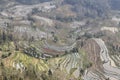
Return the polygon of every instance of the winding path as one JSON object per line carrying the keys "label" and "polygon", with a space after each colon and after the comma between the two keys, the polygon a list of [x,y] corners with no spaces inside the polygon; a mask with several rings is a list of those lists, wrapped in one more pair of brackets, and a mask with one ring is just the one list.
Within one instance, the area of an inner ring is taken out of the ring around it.
{"label": "winding path", "polygon": [[50,45],[49,42],[48,44],[46,40],[44,43],[44,47],[52,49],[59,51],[64,51],[68,50],[66,51],[71,50],[76,46],[77,41],[75,42],[70,46],[66,45],[67,46],[60,46],[62,47],[58,46]]}

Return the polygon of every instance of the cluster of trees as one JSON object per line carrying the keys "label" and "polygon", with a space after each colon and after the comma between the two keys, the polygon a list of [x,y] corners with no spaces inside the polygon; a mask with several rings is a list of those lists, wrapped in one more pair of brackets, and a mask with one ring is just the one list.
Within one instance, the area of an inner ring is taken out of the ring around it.
{"label": "cluster of trees", "polygon": [[105,35],[104,32],[100,31],[101,32],[93,33],[89,33],[87,32],[82,36],[87,38],[89,39],[90,38],[97,38],[101,37]]}
{"label": "cluster of trees", "polygon": [[13,41],[13,36],[11,32],[4,30],[0,30],[0,43],[3,43],[9,41]]}
{"label": "cluster of trees", "polygon": [[35,47],[29,47],[25,49],[24,48],[24,53],[30,56],[34,57],[39,58],[40,54],[38,54]]}
{"label": "cluster of trees", "polygon": [[9,49],[10,45],[11,47],[10,42],[14,42],[15,50],[19,50],[18,40],[15,38],[17,36],[14,34],[13,33],[11,30],[0,30],[0,45],[6,45],[8,47],[8,51]]}
{"label": "cluster of trees", "polygon": [[2,59],[9,57],[11,54],[12,53],[5,53],[7,54],[2,54],[1,58],[2,56]]}
{"label": "cluster of trees", "polygon": [[63,17],[63,18],[59,16],[56,16],[56,20],[58,20],[62,22],[70,22],[74,21],[75,18],[73,17]]}
{"label": "cluster of trees", "polygon": [[78,53],[78,48],[76,47],[74,48],[69,52]]}

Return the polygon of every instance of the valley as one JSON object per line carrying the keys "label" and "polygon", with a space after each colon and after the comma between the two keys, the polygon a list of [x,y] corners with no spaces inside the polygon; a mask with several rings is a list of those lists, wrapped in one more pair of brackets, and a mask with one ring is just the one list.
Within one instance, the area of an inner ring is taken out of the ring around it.
{"label": "valley", "polygon": [[1,0],[0,3],[0,80],[120,80],[120,22],[120,16],[118,4],[116,6],[112,5],[119,1],[115,0],[115,2],[112,0],[88,0],[40,0]]}

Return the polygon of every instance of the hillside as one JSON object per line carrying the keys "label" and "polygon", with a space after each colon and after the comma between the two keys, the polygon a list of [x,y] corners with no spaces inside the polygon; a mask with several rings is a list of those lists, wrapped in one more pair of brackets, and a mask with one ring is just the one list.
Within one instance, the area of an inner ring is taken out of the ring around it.
{"label": "hillside", "polygon": [[0,80],[120,80],[120,25],[120,21],[119,4],[118,0],[0,0]]}
{"label": "hillside", "polygon": [[83,16],[88,17],[94,17],[92,18],[97,17],[99,16],[100,17],[105,17],[109,11],[109,7],[108,0],[88,0],[90,1],[86,0],[64,0],[65,2],[74,6],[73,10],[77,12],[80,17],[80,14],[82,18]]}

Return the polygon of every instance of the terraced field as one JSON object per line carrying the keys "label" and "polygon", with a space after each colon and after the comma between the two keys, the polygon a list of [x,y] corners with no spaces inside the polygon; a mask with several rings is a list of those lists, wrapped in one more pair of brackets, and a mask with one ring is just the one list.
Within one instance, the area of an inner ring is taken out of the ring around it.
{"label": "terraced field", "polygon": [[[39,60],[26,55],[20,52],[16,52],[13,54],[8,58],[4,59],[4,63],[6,67],[11,67],[9,66],[16,68],[17,69],[16,65],[17,67],[17,65],[19,66],[18,67],[20,67],[21,70],[22,69],[27,68],[30,64],[34,66],[35,70],[44,71],[48,70],[48,66],[43,60]],[[24,65],[22,66],[24,67],[21,67],[18,65],[19,63],[20,64]]]}
{"label": "terraced field", "polygon": [[[56,67],[60,68],[61,71],[64,71],[68,73],[66,74],[70,74],[71,70],[74,69],[76,69],[72,72],[75,77],[79,77],[80,73],[79,70],[80,72],[80,65],[81,59],[80,61],[81,58],[79,53],[72,53],[70,54],[66,54],[65,56],[57,58],[54,58],[54,60],[52,59],[48,62],[50,62],[50,64],[56,63]],[[76,74],[77,74],[77,75],[76,76]]]}
{"label": "terraced field", "polygon": [[99,45],[101,49],[100,56],[102,61],[104,61],[103,66],[104,71],[105,71],[104,75],[110,79],[111,79],[115,78],[113,79],[118,80],[120,79],[120,69],[116,67],[113,67],[111,63],[112,61],[112,60],[109,55],[108,50],[103,40],[101,39],[94,39],[98,44]]}
{"label": "terraced field", "polygon": [[[52,58],[46,58],[44,59],[40,58],[36,58],[33,56],[29,56],[20,51],[12,51],[12,54],[8,57],[2,60],[2,62],[4,62],[5,67],[12,67],[17,70],[21,70],[19,71],[22,72],[26,70],[30,65],[32,65],[34,70],[39,73],[40,72],[47,71],[51,70],[54,74],[54,70],[59,69],[64,72],[77,78],[83,73],[79,72],[82,70],[86,71],[83,74],[82,78],[85,80],[104,80],[106,79],[99,75],[102,74],[103,74],[103,76],[110,79],[119,80],[120,78],[120,69],[115,66],[113,66],[113,64],[115,65],[114,61],[117,62],[119,60],[119,56],[118,55],[114,56],[112,56],[112,59],[109,55],[109,52],[106,46],[104,41],[102,39],[94,38],[93,40],[97,43],[100,48],[101,49],[99,54],[102,62],[103,62],[103,71],[105,72],[100,72],[102,73],[95,71],[97,72],[88,69],[91,63],[87,57],[86,53],[83,50],[79,49],[78,52],[71,52],[73,51],[67,52],[70,54],[65,54],[62,56],[60,56]],[[38,50],[38,53],[41,54],[40,52],[42,52],[41,48],[44,47],[41,45],[44,45],[44,42],[40,41],[41,42],[35,42],[31,44],[32,47],[36,47],[36,50]],[[5,51],[7,50],[7,46],[4,46],[3,44],[3,51]],[[28,46],[27,42],[24,46],[26,47]],[[16,47],[12,46],[10,47],[14,48]],[[10,44],[13,45],[13,43]],[[21,44],[22,46],[23,46],[23,44]],[[6,54],[6,52],[3,53]],[[118,65],[119,63],[119,62],[117,63]],[[74,44],[76,44],[75,42]]]}

